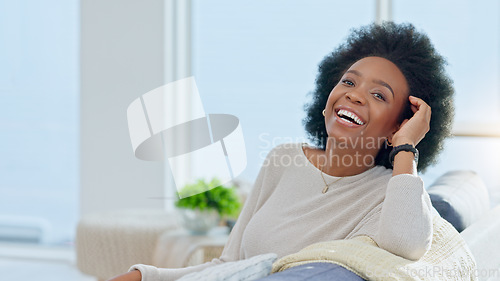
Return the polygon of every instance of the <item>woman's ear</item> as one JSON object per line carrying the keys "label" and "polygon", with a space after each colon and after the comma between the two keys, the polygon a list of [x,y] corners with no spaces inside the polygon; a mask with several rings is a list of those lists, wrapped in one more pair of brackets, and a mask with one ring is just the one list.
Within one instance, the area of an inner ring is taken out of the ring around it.
{"label": "woman's ear", "polygon": [[394,136],[401,126],[401,124],[397,124],[392,131],[390,135],[387,136],[387,141],[390,146],[392,146],[393,141],[391,140],[393,140],[393,136]]}
{"label": "woman's ear", "polygon": [[394,129],[391,134],[387,137],[387,141],[391,144],[393,143],[392,141],[393,137],[399,130],[399,129],[407,123],[409,119],[404,119],[402,123],[398,124],[394,127]]}

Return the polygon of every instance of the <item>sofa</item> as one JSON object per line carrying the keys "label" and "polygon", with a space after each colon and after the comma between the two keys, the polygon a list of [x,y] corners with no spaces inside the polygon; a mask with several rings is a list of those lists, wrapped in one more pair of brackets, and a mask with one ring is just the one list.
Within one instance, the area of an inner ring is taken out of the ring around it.
{"label": "sofa", "polygon": [[[169,265],[158,261],[158,256],[169,251],[163,242],[164,237],[180,231],[179,226],[175,220],[161,211],[146,211],[142,210],[109,214],[99,214],[83,217],[78,226],[76,241],[77,267],[84,273],[95,276],[100,280],[106,280],[113,276],[125,272],[131,264],[142,263],[164,267]],[[500,280],[500,205],[490,209],[490,201],[486,187],[477,174],[470,171],[451,171],[438,178],[428,189],[433,205],[443,218],[450,222],[460,233],[476,259],[478,280],[485,281]],[[261,280],[313,280],[310,276],[304,275],[304,272],[317,276],[329,276],[328,280],[363,280],[345,268],[334,265],[317,264],[289,269],[266,277]],[[192,247],[183,259],[176,267],[198,264],[219,256],[225,243],[223,239],[216,242],[197,243],[196,247]]]}

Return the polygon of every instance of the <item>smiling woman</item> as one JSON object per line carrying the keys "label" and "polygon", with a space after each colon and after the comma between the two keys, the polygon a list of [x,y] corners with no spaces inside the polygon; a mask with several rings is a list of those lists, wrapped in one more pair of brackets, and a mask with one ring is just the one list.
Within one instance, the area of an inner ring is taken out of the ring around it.
{"label": "smiling woman", "polygon": [[[184,275],[223,263],[246,259],[272,252],[280,259],[318,242],[351,239],[361,235],[398,259],[418,260],[428,253],[433,241],[433,223],[442,220],[432,206],[422,180],[416,173],[418,154],[416,147],[421,147],[423,155],[419,167],[426,168],[437,154],[441,143],[449,131],[453,108],[451,102],[453,91],[449,79],[443,71],[444,60],[436,52],[425,34],[417,31],[412,25],[387,22],[382,24],[372,24],[354,31],[345,44],[324,59],[320,66],[313,102],[307,109],[306,128],[319,147],[296,143],[279,145],[269,153],[220,258],[201,265],[180,269],[168,269],[139,264],[132,267],[131,272],[115,280],[157,280],[174,280]],[[430,130],[429,124],[437,122],[442,130]],[[438,113],[431,116],[431,107]],[[429,138],[435,142],[426,144]],[[394,147],[386,146],[390,142]]]}

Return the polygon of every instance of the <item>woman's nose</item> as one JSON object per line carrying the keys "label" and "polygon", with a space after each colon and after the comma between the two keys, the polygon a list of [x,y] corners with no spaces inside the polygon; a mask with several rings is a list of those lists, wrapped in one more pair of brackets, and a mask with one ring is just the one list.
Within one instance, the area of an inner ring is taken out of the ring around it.
{"label": "woman's nose", "polygon": [[362,94],[359,93],[355,91],[351,92],[347,92],[346,95],[346,99],[347,99],[352,102],[355,103],[359,104],[364,105],[366,101]]}

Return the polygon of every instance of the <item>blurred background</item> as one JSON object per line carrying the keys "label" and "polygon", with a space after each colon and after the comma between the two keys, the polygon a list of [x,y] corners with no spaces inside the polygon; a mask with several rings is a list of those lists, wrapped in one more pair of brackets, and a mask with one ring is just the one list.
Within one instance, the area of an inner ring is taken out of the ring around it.
{"label": "blurred background", "polygon": [[103,211],[136,208],[172,209],[174,187],[168,163],[140,161],[134,157],[128,134],[126,111],[129,104],[144,93],[178,79],[194,76],[207,113],[224,113],[236,115],[240,120],[246,144],[248,165],[237,181],[251,186],[267,153],[278,143],[307,141],[302,124],[304,104],[310,100],[319,61],[345,39],[351,29],[377,21],[409,22],[428,34],[437,49],[448,61],[447,69],[454,82],[456,93],[455,137],[449,139],[438,164],[422,175],[427,185],[447,170],[464,169],[477,171],[488,187],[493,204],[500,202],[500,4],[497,0],[432,0],[410,1],[398,0],[308,1],[272,0],[233,1],[225,0],[42,0],[0,1],[0,270],[26,269],[22,276],[13,276],[8,280],[28,280],[53,272],[48,280],[93,280],[74,269],[74,239],[77,222],[82,215]]}

